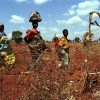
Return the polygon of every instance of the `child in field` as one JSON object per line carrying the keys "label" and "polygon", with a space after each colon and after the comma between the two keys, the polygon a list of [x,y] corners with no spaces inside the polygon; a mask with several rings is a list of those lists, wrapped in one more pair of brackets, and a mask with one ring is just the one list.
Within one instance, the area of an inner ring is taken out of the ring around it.
{"label": "child in field", "polygon": [[55,35],[53,39],[54,45],[57,52],[57,47],[59,42],[59,38]]}
{"label": "child in field", "polygon": [[64,29],[63,32],[63,36],[59,41],[57,49],[58,48],[59,55],[58,55],[61,62],[59,65],[59,67],[67,67],[69,63],[69,42],[67,38],[68,34],[68,30],[66,29]]}

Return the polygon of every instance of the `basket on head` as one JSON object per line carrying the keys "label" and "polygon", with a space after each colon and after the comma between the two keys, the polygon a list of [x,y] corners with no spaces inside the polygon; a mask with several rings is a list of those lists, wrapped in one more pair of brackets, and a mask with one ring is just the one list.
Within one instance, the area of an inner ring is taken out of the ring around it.
{"label": "basket on head", "polygon": [[39,12],[35,11],[36,12],[32,12],[29,19],[29,22],[41,22],[42,20],[41,16],[40,16]]}

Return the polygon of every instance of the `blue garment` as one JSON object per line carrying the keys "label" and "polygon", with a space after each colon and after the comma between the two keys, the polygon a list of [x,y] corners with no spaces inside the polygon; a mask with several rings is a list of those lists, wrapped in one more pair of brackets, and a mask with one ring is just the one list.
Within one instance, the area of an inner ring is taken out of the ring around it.
{"label": "blue garment", "polygon": [[0,36],[4,35],[4,32],[0,32]]}
{"label": "blue garment", "polygon": [[[4,44],[1,40],[0,38],[0,50],[6,49],[8,46],[8,44],[4,42]],[[4,32],[0,32],[1,39],[3,36],[5,36],[5,33]]]}
{"label": "blue garment", "polygon": [[0,50],[2,50],[8,48],[8,44],[0,44]]}

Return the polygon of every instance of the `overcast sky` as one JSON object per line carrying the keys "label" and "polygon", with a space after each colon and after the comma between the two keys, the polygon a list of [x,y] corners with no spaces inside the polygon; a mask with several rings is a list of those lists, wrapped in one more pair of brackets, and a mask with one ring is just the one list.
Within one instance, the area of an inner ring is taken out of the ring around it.
{"label": "overcast sky", "polygon": [[[23,32],[24,33],[23,35],[24,37],[26,33],[25,33],[28,29],[32,28],[31,23],[28,22],[30,13],[34,11],[39,11],[41,16],[43,20],[39,24],[38,30],[41,32],[42,37],[46,40],[51,40],[55,33],[58,37],[61,37],[62,35],[62,31],[65,27],[66,28],[69,30],[69,36],[67,36],[71,39],[75,39],[73,38],[78,37],[82,38],[83,34],[87,31],[88,31],[88,13],[95,10],[98,11],[100,11],[100,0],[0,0],[0,23],[4,23],[5,25],[5,33],[10,37],[12,33],[12,31],[19,30]],[[93,26],[94,37],[95,39],[100,37],[100,28],[95,26]],[[100,18],[94,14],[93,19],[98,21],[100,25]]]}

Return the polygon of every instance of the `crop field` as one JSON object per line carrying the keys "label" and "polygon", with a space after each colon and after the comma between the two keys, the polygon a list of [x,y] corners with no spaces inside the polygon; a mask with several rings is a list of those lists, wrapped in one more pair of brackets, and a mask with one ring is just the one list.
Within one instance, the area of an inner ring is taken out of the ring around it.
{"label": "crop field", "polygon": [[[92,42],[89,48],[88,52],[85,52],[85,48],[83,47],[83,43],[79,42],[79,43],[74,42],[70,43],[70,51],[69,49],[70,62],[69,66],[65,68],[59,68],[58,66],[59,62],[57,54],[55,50],[54,45],[53,43],[46,43],[46,44],[50,50],[48,50],[44,51],[37,62],[37,66],[35,68],[33,62],[32,64],[32,59],[30,51],[27,44],[23,42],[22,44],[18,44],[11,42],[11,46],[13,50],[15,53],[16,60],[14,64],[14,65],[11,66],[9,74],[6,73],[5,68],[0,69],[0,100],[100,100],[100,43],[96,42]],[[89,80],[89,90],[87,89],[83,89],[87,86],[84,85],[84,80],[86,79],[85,68],[89,69],[88,70],[89,76],[88,82]],[[86,61],[86,57],[88,57],[87,62],[84,61]]]}

